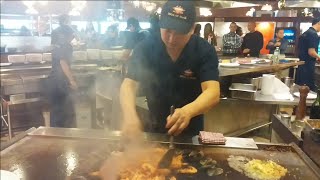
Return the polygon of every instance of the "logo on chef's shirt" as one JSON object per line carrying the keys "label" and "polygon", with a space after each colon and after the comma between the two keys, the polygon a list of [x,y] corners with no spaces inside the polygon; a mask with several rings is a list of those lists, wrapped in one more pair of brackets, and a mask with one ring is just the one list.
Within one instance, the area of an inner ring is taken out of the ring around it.
{"label": "logo on chef's shirt", "polygon": [[180,18],[185,20],[188,18],[185,16],[183,16],[185,9],[181,6],[177,6],[173,7],[173,8],[172,12],[168,12],[168,15],[171,16]]}
{"label": "logo on chef's shirt", "polygon": [[193,72],[189,69],[188,69],[184,71],[183,72],[180,76],[181,78],[188,79],[196,79],[195,74],[194,76],[194,72]]}

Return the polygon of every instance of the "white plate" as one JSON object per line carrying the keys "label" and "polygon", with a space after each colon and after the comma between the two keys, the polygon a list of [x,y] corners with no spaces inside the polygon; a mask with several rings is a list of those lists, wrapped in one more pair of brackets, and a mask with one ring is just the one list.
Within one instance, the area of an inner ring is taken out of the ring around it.
{"label": "white plate", "polygon": [[238,67],[241,65],[238,63],[220,63],[218,64],[222,67]]}
{"label": "white plate", "polygon": [[[312,93],[308,93],[307,99],[316,99],[317,98],[317,94]],[[300,97],[300,93],[298,92],[296,92],[292,94],[295,95],[293,96]]]}
{"label": "white plate", "polygon": [[238,63],[241,65],[253,65],[257,63],[255,62],[252,62],[248,63]]}
{"label": "white plate", "polygon": [[3,180],[20,180],[20,178],[15,174],[9,171],[4,170],[0,170],[0,179]]}
{"label": "white plate", "polygon": [[[271,60],[267,59],[256,59],[251,61],[255,62],[257,64],[266,64],[271,62]],[[266,61],[262,63],[259,61],[262,61],[262,60]]]}
{"label": "white plate", "polygon": [[0,65],[1,67],[8,66],[12,65],[12,63],[0,63]]}

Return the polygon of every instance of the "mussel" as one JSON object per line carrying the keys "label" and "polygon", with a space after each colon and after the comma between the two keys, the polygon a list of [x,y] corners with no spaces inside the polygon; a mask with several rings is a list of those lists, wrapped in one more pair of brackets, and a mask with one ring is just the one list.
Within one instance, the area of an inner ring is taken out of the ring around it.
{"label": "mussel", "polygon": [[190,152],[186,158],[187,161],[192,161],[192,162],[196,161],[200,161],[204,156],[204,153],[202,151],[198,151],[194,150]]}
{"label": "mussel", "polygon": [[221,168],[209,168],[207,171],[207,175],[210,176],[217,176],[223,174],[223,169]]}
{"label": "mussel", "polygon": [[201,159],[199,163],[200,163],[201,167],[199,168],[203,169],[214,168],[216,166],[217,162],[218,161],[213,160],[212,158],[208,157],[209,158]]}

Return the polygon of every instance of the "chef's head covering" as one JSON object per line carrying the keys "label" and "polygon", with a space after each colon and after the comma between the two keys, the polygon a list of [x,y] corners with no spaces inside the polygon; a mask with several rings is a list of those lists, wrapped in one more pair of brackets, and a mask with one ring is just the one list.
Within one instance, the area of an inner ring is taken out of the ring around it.
{"label": "chef's head covering", "polygon": [[314,25],[320,22],[320,17],[317,17],[312,20],[312,25]]}
{"label": "chef's head covering", "polygon": [[160,20],[160,27],[164,29],[171,29],[183,34],[187,34],[191,29],[195,23],[196,17],[195,5],[194,1],[187,0],[173,1],[170,0],[166,2],[162,8],[162,10]]}
{"label": "chef's head covering", "polygon": [[131,25],[135,28],[136,31],[139,31],[141,29],[138,19],[134,18],[135,17],[130,17],[127,21],[127,28],[125,29],[129,29]]}

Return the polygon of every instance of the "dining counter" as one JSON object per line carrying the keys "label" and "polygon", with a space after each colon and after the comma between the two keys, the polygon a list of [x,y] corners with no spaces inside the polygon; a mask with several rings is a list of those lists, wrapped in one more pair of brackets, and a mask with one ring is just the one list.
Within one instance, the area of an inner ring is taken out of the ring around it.
{"label": "dining counter", "polygon": [[[279,64],[263,64],[245,65],[241,65],[237,67],[219,67],[219,73],[220,77],[230,76],[235,75],[250,73],[261,72],[275,72],[292,67],[293,67],[305,64],[302,60],[297,62],[291,62]],[[34,72],[38,70],[50,70],[51,68],[51,64],[45,63],[47,64],[42,64],[37,64],[15,65],[5,66],[7,67],[1,67],[0,72],[2,74],[4,73],[9,74],[19,72],[33,71]],[[74,67],[91,68],[97,68],[102,67],[104,66],[99,66],[98,63],[90,62],[91,61],[87,62],[79,63],[73,65]]]}
{"label": "dining counter", "polygon": [[302,61],[298,61],[296,62],[292,62],[277,64],[263,64],[245,65],[241,65],[237,67],[219,67],[220,75],[221,77],[228,76],[243,74],[249,73],[262,72],[275,72],[297,66],[302,65],[305,63]]}

